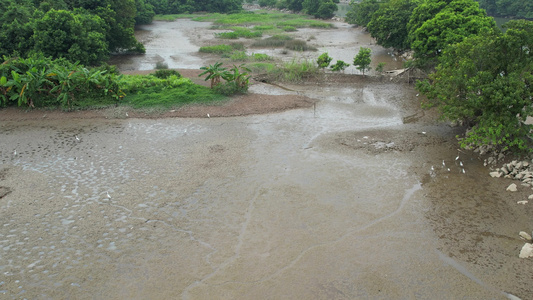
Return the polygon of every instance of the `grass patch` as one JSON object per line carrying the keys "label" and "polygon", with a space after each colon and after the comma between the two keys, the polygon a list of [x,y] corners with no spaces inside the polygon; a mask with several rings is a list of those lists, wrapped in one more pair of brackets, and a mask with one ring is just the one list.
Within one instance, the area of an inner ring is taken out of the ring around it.
{"label": "grass patch", "polygon": [[242,37],[245,38],[257,38],[262,36],[262,32],[260,31],[253,31],[247,28],[237,27],[232,29],[234,30],[230,32],[225,32],[215,34],[217,38],[226,39],[237,39]]}
{"label": "grass patch", "polygon": [[234,51],[231,56],[229,56],[230,60],[235,61],[241,61],[245,62],[250,61],[270,61],[274,58],[266,54],[256,53],[250,54],[252,55],[247,55],[245,51]]}
{"label": "grass patch", "polygon": [[285,44],[285,48],[295,51],[317,51],[317,48],[307,45],[306,41],[294,39],[296,40],[291,40],[286,42]]}
{"label": "grass patch", "polygon": [[287,35],[274,35],[274,36],[264,39],[255,41],[251,46],[254,47],[259,47],[261,48],[266,47],[270,47],[274,48],[279,47],[285,47],[285,46],[288,40],[289,41],[293,39],[293,38]]}
{"label": "grass patch", "polygon": [[260,10],[255,12],[245,12],[227,15],[218,13],[195,17],[193,20],[198,21],[211,21],[218,25],[231,26],[268,26],[273,28],[283,28],[286,26],[291,26],[295,28],[309,27],[332,28],[332,24],[314,19],[310,16],[286,13],[278,12],[269,12]]}
{"label": "grass patch", "polygon": [[275,69],[277,68],[274,63],[256,62],[254,63],[250,63],[246,64],[246,67],[251,70],[252,73],[267,73],[271,72]]}
{"label": "grass patch", "polygon": [[209,46],[200,47],[199,52],[204,53],[212,53],[224,55],[224,54],[228,54],[234,51],[235,50],[244,50],[244,45],[241,43],[234,43],[232,44],[224,44]]}
{"label": "grass patch", "polygon": [[155,15],[153,19],[153,20],[158,21],[174,21],[178,19],[191,18],[196,18],[200,16],[197,14],[169,14],[167,15]]}
{"label": "grass patch", "polygon": [[293,61],[285,63],[282,66],[267,70],[267,75],[270,79],[274,81],[285,82],[300,82],[305,79],[319,76],[322,74],[317,66],[314,62],[310,60],[306,60],[299,62],[293,60]]}
{"label": "grass patch", "polygon": [[126,95],[120,103],[135,108],[171,108],[193,103],[211,103],[227,99],[224,96],[217,94],[212,90],[206,87],[195,84],[188,78],[180,78],[176,76],[170,76],[167,78],[160,78],[150,75],[125,75],[122,84],[122,88]]}

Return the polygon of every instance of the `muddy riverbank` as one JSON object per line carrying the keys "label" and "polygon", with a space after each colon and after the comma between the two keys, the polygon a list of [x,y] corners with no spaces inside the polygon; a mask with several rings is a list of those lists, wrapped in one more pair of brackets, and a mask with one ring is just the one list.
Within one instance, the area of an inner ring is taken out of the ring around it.
{"label": "muddy riverbank", "polygon": [[80,118],[65,113],[29,112],[27,117],[0,110],[0,185],[5,193],[0,199],[0,294],[7,299],[351,299],[506,299],[509,293],[527,299],[531,292],[532,260],[517,258],[523,243],[518,236],[519,230],[532,230],[531,205],[517,205],[533,191],[523,186],[515,193],[504,191],[509,181],[490,177],[480,158],[457,149],[455,137],[462,130],[437,121],[434,111],[421,111],[416,90],[403,83],[356,78],[309,82],[280,88],[260,83],[252,85],[249,99],[226,111],[265,106],[278,99],[300,100],[303,106],[245,114],[212,116],[217,108],[196,106],[194,115],[166,118],[140,118],[117,109],[82,113]]}

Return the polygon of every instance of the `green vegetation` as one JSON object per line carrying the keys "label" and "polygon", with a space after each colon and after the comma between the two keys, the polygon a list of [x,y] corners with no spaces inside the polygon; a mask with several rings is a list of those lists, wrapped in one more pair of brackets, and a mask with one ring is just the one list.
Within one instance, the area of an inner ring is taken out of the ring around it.
{"label": "green vegetation", "polygon": [[533,108],[530,103],[533,98],[533,53],[529,50],[533,48],[533,22],[525,21],[509,21],[507,32],[489,31],[468,37],[453,47],[446,48],[439,60],[436,72],[430,75],[429,79],[418,83],[416,88],[429,97],[428,106],[437,106],[441,109],[443,117],[452,120],[459,120],[470,126],[470,130],[462,141],[462,146],[476,145],[495,145],[500,151],[511,150],[517,152],[533,152],[531,132],[532,126],[525,124],[526,117],[533,115]]}
{"label": "green vegetation", "polygon": [[210,21],[217,25],[230,26],[271,26],[275,28],[283,28],[286,26],[291,26],[297,28],[309,27],[328,28],[332,28],[333,25],[329,23],[309,18],[308,16],[276,12],[267,12],[260,11],[256,12],[245,12],[226,15],[220,14],[211,14],[197,17],[192,20],[199,21]]}
{"label": "green vegetation", "polygon": [[242,11],[242,0],[198,0],[194,1],[178,0],[144,0],[153,7],[153,11],[157,14],[180,14],[204,11],[205,12],[232,13]]}
{"label": "green vegetation", "polygon": [[358,53],[354,58],[353,65],[359,70],[363,72],[363,76],[365,73],[365,71],[369,71],[371,69],[370,65],[371,61],[371,49],[363,47],[361,47]]}
{"label": "green vegetation", "polygon": [[479,8],[478,3],[472,0],[453,0],[448,3],[428,1],[421,4],[414,10],[408,25],[409,37],[411,47],[414,51],[414,57],[418,60],[418,65],[425,66],[432,66],[437,62],[437,58],[446,47],[460,42],[467,37],[479,34],[486,31],[496,30],[496,24],[492,18],[486,16],[486,12]]}
{"label": "green vegetation", "polygon": [[251,31],[250,29],[246,28],[238,27],[234,27],[232,32],[227,32],[217,33],[216,36],[217,38],[226,39],[237,39],[242,37],[243,38],[257,38],[262,36],[262,31]]}
{"label": "green vegetation", "polygon": [[280,47],[285,47],[285,45],[288,41],[293,39],[293,38],[287,35],[275,35],[268,38],[255,41],[251,46],[254,47],[258,47],[262,48],[269,47],[275,48]]}
{"label": "green vegetation", "polygon": [[78,64],[74,64],[64,59],[51,59],[39,54],[25,58],[18,58],[8,59],[4,57],[4,61],[0,66],[0,106],[4,107],[16,105],[20,106],[39,107],[49,106],[70,109],[84,106],[84,102],[88,101],[105,105],[115,103],[124,95],[119,86],[121,78],[112,68],[86,68]]}
{"label": "green vegetation", "polygon": [[348,67],[351,65],[341,60],[337,60],[337,62],[333,65],[331,66],[331,70],[335,72],[342,71],[343,71]]}
{"label": "green vegetation", "polygon": [[235,50],[243,50],[245,46],[241,43],[235,43],[233,44],[223,44],[211,46],[208,46],[200,47],[199,52],[205,53],[226,54],[232,53]]}
{"label": "green vegetation", "polygon": [[229,56],[230,60],[235,61],[240,61],[244,62],[249,61],[270,61],[274,59],[270,56],[266,54],[256,53],[252,53],[251,55],[247,55],[245,51],[235,51]]}
{"label": "green vegetation", "polygon": [[406,26],[410,19],[413,9],[418,6],[419,0],[390,0],[390,1],[382,3],[377,11],[373,14],[371,19],[367,26],[368,31],[370,32],[372,37],[376,39],[377,43],[387,48],[406,49],[410,48],[410,43],[408,39],[408,31]]}
{"label": "green vegetation", "polygon": [[301,61],[297,61],[293,60],[293,61],[284,63],[284,64],[278,67],[271,68],[267,68],[267,75],[272,81],[291,82],[300,82],[305,79],[314,77],[319,75],[319,69],[317,65],[312,61],[307,60]]}
{"label": "green vegetation", "polygon": [[[218,62],[212,65],[201,67],[201,69],[205,71],[198,75],[200,77],[206,75],[205,80],[211,80],[211,89],[215,90],[218,94],[227,95],[231,95],[241,93],[245,93],[248,89],[250,76],[247,73],[251,71],[242,64],[238,67],[235,65],[230,69],[223,67],[221,62]],[[221,83],[221,79],[225,79],[225,83]]]}
{"label": "green vegetation", "polygon": [[323,69],[328,67],[330,64],[332,60],[332,58],[327,54],[329,53],[325,52],[318,57],[317,62],[318,67]]}
{"label": "green vegetation", "polygon": [[288,9],[294,12],[298,12],[302,11],[317,18],[326,19],[333,17],[338,8],[337,7],[338,0],[271,0],[259,0],[258,3],[261,7],[275,7],[279,9]]}
{"label": "green vegetation", "polygon": [[297,51],[316,51],[318,50],[314,47],[307,45],[306,41],[295,39],[293,40],[289,40],[285,42],[285,48],[290,50]]}
{"label": "green vegetation", "polygon": [[376,66],[375,71],[378,72],[380,74],[382,74],[384,72],[384,68],[386,64],[387,63],[381,62]]}
{"label": "green vegetation", "polygon": [[511,0],[477,0],[479,3],[481,8],[485,9],[489,15],[494,16],[500,17],[515,18],[520,18],[533,19],[533,0],[523,0],[519,1]]}

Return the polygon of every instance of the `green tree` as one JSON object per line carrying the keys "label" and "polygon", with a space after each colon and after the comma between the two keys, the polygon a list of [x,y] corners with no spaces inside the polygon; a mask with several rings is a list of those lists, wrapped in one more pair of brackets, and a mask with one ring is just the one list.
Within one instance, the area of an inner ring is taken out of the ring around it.
{"label": "green tree", "polygon": [[155,17],[154,7],[149,3],[148,3],[144,0],[135,0],[136,8],[135,24],[137,25],[144,24],[149,24],[152,22],[154,15]]}
{"label": "green tree", "polygon": [[365,71],[369,71],[371,69],[370,65],[371,61],[371,49],[369,48],[361,47],[358,53],[354,58],[353,65],[359,70],[363,72],[363,76],[365,73]]}
{"label": "green tree", "polygon": [[350,24],[358,25],[359,26],[366,27],[371,20],[373,15],[379,8],[381,1],[375,0],[363,0],[360,2],[356,2],[353,0],[350,4],[350,11],[346,15],[346,22]]}
{"label": "green tree", "polygon": [[472,35],[476,35],[483,31],[495,29],[496,25],[493,18],[487,16],[485,11],[479,8],[479,4],[473,0],[452,0],[445,1],[431,0],[427,0],[414,10],[408,26],[409,30],[409,39],[411,42],[411,47],[414,51],[414,56],[421,66],[432,66],[436,64],[437,58],[446,47],[460,42],[465,38]]}
{"label": "green tree", "polygon": [[339,71],[343,71],[348,67],[351,65],[341,60],[337,60],[337,62],[333,65],[331,66],[331,70],[335,72]]}
{"label": "green tree", "polygon": [[489,144],[499,146],[501,150],[510,150],[531,152],[531,125],[524,124],[527,117],[533,115],[533,108],[531,104],[533,97],[533,52],[533,22],[525,21],[510,21],[508,25],[508,29],[504,34],[493,30],[470,36],[452,47],[446,48],[441,57],[435,73],[430,74],[429,79],[417,83],[417,89],[428,97],[428,105],[439,107],[445,119],[465,121],[471,128],[462,142],[463,147],[470,144],[481,145]]}
{"label": "green tree", "polygon": [[70,11],[50,9],[41,19],[37,20],[33,37],[35,42],[35,50],[53,58],[58,58],[63,57],[73,61],[78,61],[84,64],[98,64],[106,59],[109,52],[107,46],[105,39],[105,31],[103,21],[97,16],[86,14],[78,14]]}
{"label": "green tree", "polygon": [[327,54],[329,53],[325,52],[318,57],[317,62],[319,68],[327,68],[331,62],[332,60],[332,58]]}
{"label": "green tree", "polygon": [[337,5],[331,0],[304,0],[302,4],[302,9],[308,14],[313,16],[317,18],[325,19],[330,18],[334,16],[335,11],[337,11]]}
{"label": "green tree", "polygon": [[33,28],[32,15],[34,8],[29,4],[23,5],[11,0],[0,0],[0,5],[3,9],[0,13],[0,58],[4,55],[10,56],[10,55],[14,54],[26,56],[33,47],[32,34],[33,36]]}
{"label": "green tree", "polygon": [[391,47],[397,49],[404,50],[410,48],[410,44],[408,36],[407,24],[415,7],[419,4],[419,0],[390,0],[389,2],[383,3],[380,7],[372,16],[371,21],[367,24],[367,28],[373,38],[374,37],[379,45],[387,48]]}

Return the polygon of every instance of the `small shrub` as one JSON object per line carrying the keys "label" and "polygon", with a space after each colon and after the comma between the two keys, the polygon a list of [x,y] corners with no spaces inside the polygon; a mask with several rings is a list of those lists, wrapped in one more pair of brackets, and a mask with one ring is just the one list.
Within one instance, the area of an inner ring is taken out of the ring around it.
{"label": "small shrub", "polygon": [[245,61],[249,58],[248,57],[245,51],[234,51],[229,58],[233,61]]}
{"label": "small shrub", "polygon": [[325,52],[318,57],[317,62],[319,68],[327,68],[331,62],[332,60],[332,58],[327,54],[329,53]]}
{"label": "small shrub", "polygon": [[301,40],[290,40],[285,43],[285,48],[295,51],[316,51],[317,49],[311,46],[307,45],[307,44],[305,41]]}
{"label": "small shrub", "polygon": [[284,26],[282,29],[283,31],[288,32],[294,32],[298,30],[293,26]]}
{"label": "small shrub", "polygon": [[252,54],[252,59],[255,61],[269,61],[274,59],[270,56],[266,54],[257,53],[253,53],[255,54]]}
{"label": "small shrub", "polygon": [[222,44],[220,45],[208,46],[200,47],[199,52],[206,53],[210,53],[221,54],[225,53],[232,52],[234,48],[230,45]]}
{"label": "small shrub", "polygon": [[383,62],[379,62],[375,69],[375,71],[376,71],[381,74],[384,72],[384,66],[387,64]]}
{"label": "small shrub", "polygon": [[255,47],[274,47],[272,48],[279,47],[284,47],[287,41],[292,40],[292,37],[291,37],[287,35],[274,35],[274,36],[264,39],[256,41],[250,46]]}
{"label": "small shrub", "polygon": [[155,66],[155,69],[158,70],[168,69],[168,64],[164,62],[158,61]]}
{"label": "small shrub", "polygon": [[333,65],[331,66],[331,70],[334,71],[343,71],[348,67],[351,65],[341,60],[337,60],[337,62]]}
{"label": "small shrub", "polygon": [[175,70],[165,69],[159,69],[161,70],[157,70],[154,74],[154,76],[158,78],[165,79],[171,76],[176,76],[177,78],[181,78],[181,74],[179,72]]}

